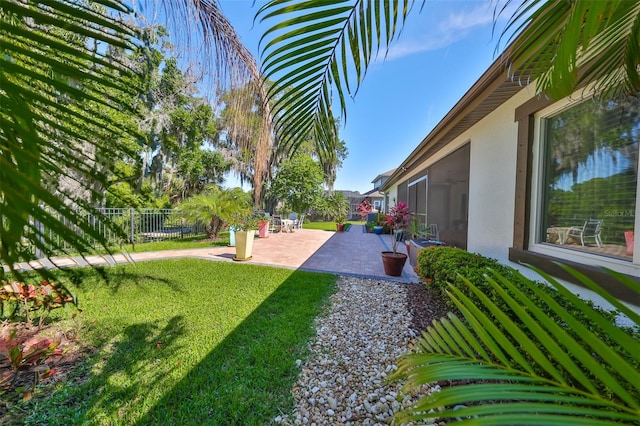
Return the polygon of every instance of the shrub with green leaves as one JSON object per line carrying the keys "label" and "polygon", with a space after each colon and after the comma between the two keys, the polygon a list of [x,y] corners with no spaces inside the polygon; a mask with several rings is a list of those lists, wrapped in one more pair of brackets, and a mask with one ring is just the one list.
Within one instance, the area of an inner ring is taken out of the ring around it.
{"label": "shrub with green leaves", "polygon": [[[498,273],[512,282],[517,282],[516,278],[517,272],[514,268],[504,265],[495,260],[475,253],[471,253],[459,248],[433,246],[420,251],[418,255],[418,264],[416,270],[417,274],[431,287],[435,288],[444,293],[451,283],[468,297],[479,301],[466,283],[467,280],[473,282],[478,289],[506,309],[506,305],[500,303],[497,292],[488,282],[486,278],[489,269]],[[568,310],[575,310],[570,301],[558,294],[556,290],[544,283],[534,281],[535,285],[557,298],[558,303]],[[602,314],[614,323],[617,313],[600,310]],[[535,297],[534,293],[526,288],[520,289],[530,296]],[[447,298],[447,303],[454,309],[454,302]],[[541,309],[548,313],[548,309],[542,304]],[[586,301],[589,305],[593,307],[593,302]],[[580,318],[585,321],[589,321],[586,317]]]}

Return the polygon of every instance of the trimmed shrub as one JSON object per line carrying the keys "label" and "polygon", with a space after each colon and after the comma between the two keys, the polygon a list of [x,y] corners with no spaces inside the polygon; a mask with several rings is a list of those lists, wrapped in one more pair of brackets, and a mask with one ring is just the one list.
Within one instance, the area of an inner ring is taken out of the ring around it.
{"label": "trimmed shrub", "polygon": [[[472,299],[476,299],[464,281],[463,277],[469,280],[493,300],[495,291],[487,282],[486,275],[489,269],[495,271],[511,282],[518,282],[519,273],[514,268],[501,264],[497,260],[486,257],[457,248],[434,246],[421,250],[418,255],[418,261],[416,269],[417,274],[431,287],[435,288],[444,293],[449,282],[461,290],[464,294]],[[538,286],[554,296],[557,302],[570,311],[574,309],[572,304],[564,298],[553,288],[542,282],[535,282]],[[597,310],[614,323],[617,313],[598,309]],[[530,295],[535,302],[536,298],[531,291],[521,288],[521,290]],[[502,310],[509,313],[510,309],[505,305]],[[447,298],[447,302],[451,307],[455,306]],[[545,312],[549,313],[545,306],[540,306]],[[587,301],[589,305],[593,307],[593,302]],[[589,321],[585,316],[584,321]]]}

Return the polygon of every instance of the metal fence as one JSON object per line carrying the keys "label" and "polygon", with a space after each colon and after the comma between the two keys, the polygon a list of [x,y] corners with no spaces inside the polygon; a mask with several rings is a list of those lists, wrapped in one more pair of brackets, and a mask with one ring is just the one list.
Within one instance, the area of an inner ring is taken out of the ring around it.
{"label": "metal fence", "polygon": [[[110,246],[118,246],[124,243],[137,243],[194,237],[205,232],[203,224],[188,221],[184,215],[171,209],[144,209],[122,208],[104,208],[99,210],[102,216],[85,213],[84,217],[89,224],[101,233]],[[72,249],[60,237],[51,230],[45,228],[41,223],[36,224],[42,234],[47,236],[54,244],[64,249]],[[115,231],[112,226],[107,226],[107,221],[115,225],[122,233]],[[73,224],[62,221],[72,230],[77,229]],[[89,240],[93,245],[98,246],[97,240]],[[35,252],[36,257],[42,254]]]}

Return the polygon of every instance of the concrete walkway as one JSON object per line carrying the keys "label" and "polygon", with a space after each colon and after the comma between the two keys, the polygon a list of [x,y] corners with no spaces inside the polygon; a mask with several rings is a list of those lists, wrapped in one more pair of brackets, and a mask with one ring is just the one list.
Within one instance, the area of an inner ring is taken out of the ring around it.
{"label": "concrete walkway", "polygon": [[[418,278],[407,260],[401,277],[391,277],[384,274],[380,252],[391,250],[391,235],[378,235],[365,232],[364,225],[352,225],[348,231],[341,233],[317,230],[298,230],[292,233],[279,233],[271,234],[266,238],[255,238],[252,252],[253,258],[245,263],[273,266],[362,277],[379,278],[403,282],[418,282]],[[88,256],[84,258],[63,257],[39,260],[20,265],[21,269],[82,266],[93,265],[111,265],[160,259],[192,257],[215,261],[227,261],[232,262],[235,255],[235,247],[212,247],[206,248],[133,253],[126,256],[122,254]],[[397,250],[406,254],[405,245],[400,243]]]}

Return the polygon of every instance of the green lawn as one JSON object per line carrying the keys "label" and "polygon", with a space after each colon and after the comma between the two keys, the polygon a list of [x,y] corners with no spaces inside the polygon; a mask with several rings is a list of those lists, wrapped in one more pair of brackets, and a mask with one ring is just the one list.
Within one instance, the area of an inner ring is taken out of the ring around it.
{"label": "green lawn", "polygon": [[[139,252],[186,249],[197,248],[203,248],[215,246],[226,246],[229,242],[229,231],[220,232],[219,238],[215,241],[207,240],[206,234],[197,235],[199,236],[177,239],[168,239],[160,241],[140,243],[134,245],[130,244],[124,244],[123,247],[128,253]],[[114,247],[113,252],[119,252],[119,248]]]}
{"label": "green lawn", "polygon": [[[68,381],[68,385],[57,385],[56,392],[44,400],[37,398],[26,404],[27,424],[161,424],[165,425],[240,424],[264,424],[279,414],[293,410],[292,388],[299,372],[294,361],[305,358],[308,340],[314,335],[313,321],[335,290],[335,276],[252,265],[188,259],[149,262],[104,269],[104,279],[94,270],[74,270],[76,285],[71,286],[78,296],[81,310],[80,339],[98,349],[79,372],[84,382]],[[72,329],[76,320],[64,319]]]}
{"label": "green lawn", "polygon": [[[334,222],[304,222],[303,225],[303,229],[314,229],[332,231],[336,231],[336,223]],[[361,222],[347,222],[346,225],[354,224],[358,224]]]}

